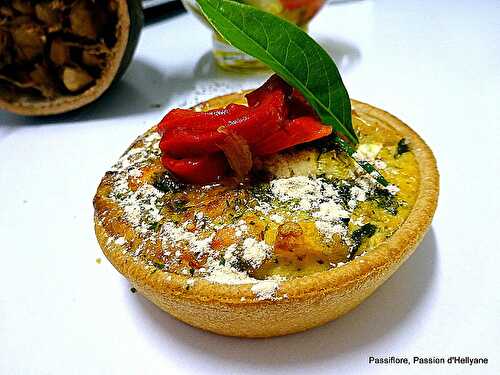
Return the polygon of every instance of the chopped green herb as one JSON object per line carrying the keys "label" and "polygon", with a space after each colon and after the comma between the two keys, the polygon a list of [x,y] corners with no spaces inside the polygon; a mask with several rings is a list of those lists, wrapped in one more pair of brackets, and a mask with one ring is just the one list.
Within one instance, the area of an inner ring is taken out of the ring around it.
{"label": "chopped green herb", "polygon": [[394,216],[397,215],[400,204],[394,195],[385,189],[381,189],[377,188],[368,196],[368,200],[372,200],[376,202],[378,207],[384,209]]}
{"label": "chopped green herb", "polygon": [[237,220],[241,218],[245,213],[245,210],[243,209],[237,211],[232,214],[231,215],[233,220]]}
{"label": "chopped green herb", "polygon": [[180,198],[172,200],[171,205],[172,208],[174,212],[181,213],[179,212],[184,212],[188,209],[187,208],[186,206],[188,202],[187,200],[179,199]]}
{"label": "chopped green herb", "polygon": [[114,191],[113,194],[114,198],[118,200],[122,200],[126,198],[126,194]]}
{"label": "chopped green herb", "polygon": [[410,151],[409,145],[405,138],[402,138],[398,143],[396,151],[394,156],[395,158],[399,158],[401,155]]}
{"label": "chopped green herb", "polygon": [[340,220],[344,225],[348,225],[350,221],[350,218],[340,218]]}
{"label": "chopped green herb", "polygon": [[149,224],[149,229],[152,231],[158,231],[158,230],[160,227],[160,222],[154,222]]}
{"label": "chopped green herb", "polygon": [[237,208],[245,203],[243,201],[241,198],[237,197],[234,200],[234,206]]}
{"label": "chopped green herb", "polygon": [[324,178],[324,180],[332,185],[337,193],[338,196],[344,206],[347,207],[348,203],[351,198],[351,196],[352,182],[349,182],[344,180],[334,179],[330,179]]}
{"label": "chopped green herb", "polygon": [[362,243],[366,238],[370,238],[376,233],[377,227],[370,223],[368,223],[353,231],[351,238],[353,243],[351,249],[350,254],[348,259],[350,260],[354,259],[359,248]]}
{"label": "chopped green herb", "polygon": [[271,203],[273,197],[271,189],[270,184],[266,182],[267,183],[263,183],[252,185],[251,190],[251,195],[257,200],[261,202]]}
{"label": "chopped green herb", "polygon": [[338,197],[341,199],[344,206],[347,206],[349,201],[351,198],[351,192],[352,186],[346,183],[341,183],[336,186],[338,190],[337,191]]}
{"label": "chopped green herb", "polygon": [[153,260],[153,264],[157,269],[162,270],[165,268],[165,264],[160,262],[154,261]]}
{"label": "chopped green herb", "polygon": [[238,256],[234,262],[232,262],[231,266],[237,270],[241,272],[244,272],[250,270],[248,269],[252,269],[252,267],[251,262],[247,261],[240,256]]}
{"label": "chopped green herb", "polygon": [[164,172],[165,173],[159,173],[154,176],[152,185],[157,189],[165,193],[174,193],[182,191],[185,185],[171,178],[171,177],[168,173]]}
{"label": "chopped green herb", "polygon": [[222,266],[226,265],[225,264],[225,258],[222,256],[220,259],[219,264]]}

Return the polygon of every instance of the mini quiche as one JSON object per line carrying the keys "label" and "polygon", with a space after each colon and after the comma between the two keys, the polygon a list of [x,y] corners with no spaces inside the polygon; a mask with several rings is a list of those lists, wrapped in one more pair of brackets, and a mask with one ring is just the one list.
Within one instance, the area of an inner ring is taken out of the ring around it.
{"label": "mini quiche", "polygon": [[[363,171],[354,160],[327,142],[325,138],[289,147],[279,152],[255,157],[249,173],[245,178],[228,175],[208,183],[191,184],[178,179],[165,165],[160,147],[161,136],[155,127],[139,137],[104,177],[94,198],[96,235],[105,255],[142,295],[178,319],[196,327],[224,335],[250,337],[267,337],[299,332],[328,322],[354,308],[388,278],[414,250],[430,225],[437,201],[439,181],[435,161],[431,151],[417,134],[392,115],[364,103],[352,101],[353,126],[359,139],[355,159],[373,164],[390,184],[384,187],[371,175]],[[195,107],[199,113],[247,102],[243,93],[213,99]],[[197,175],[202,175],[209,166],[205,166]]]}

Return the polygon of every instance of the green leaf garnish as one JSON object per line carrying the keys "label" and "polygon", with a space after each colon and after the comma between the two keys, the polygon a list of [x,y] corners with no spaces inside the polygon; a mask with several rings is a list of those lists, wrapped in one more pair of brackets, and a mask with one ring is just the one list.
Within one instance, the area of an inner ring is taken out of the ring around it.
{"label": "green leaf garnish", "polygon": [[271,14],[237,2],[226,0],[197,0],[206,18],[227,42],[264,63],[291,85],[299,90],[318,114],[322,122],[332,126],[337,133],[344,135],[352,144],[357,144],[358,140],[352,125],[351,105],[348,94],[336,65],[326,51],[301,29],[289,22]]}
{"label": "green leaf garnish", "polygon": [[[352,125],[351,102],[336,65],[328,53],[305,32],[293,24],[281,18],[247,5],[228,0],[197,0],[202,12],[210,23],[227,42],[245,53],[252,56],[267,65],[275,72],[292,86],[299,90],[314,109],[323,123],[332,126],[336,133],[342,135],[355,146],[359,142]],[[354,158],[362,168],[384,186],[388,186],[388,182],[370,163],[360,161]],[[336,134],[333,138],[347,154],[352,157],[355,151],[351,145]]]}

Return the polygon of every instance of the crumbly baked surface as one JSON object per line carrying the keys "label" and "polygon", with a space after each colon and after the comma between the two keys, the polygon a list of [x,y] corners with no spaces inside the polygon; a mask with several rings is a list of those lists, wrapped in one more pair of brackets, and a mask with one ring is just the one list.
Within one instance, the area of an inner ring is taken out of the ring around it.
{"label": "crumbly baked surface", "polygon": [[[354,125],[361,139],[356,157],[373,162],[392,185],[384,189],[345,156],[320,143],[300,147],[257,162],[253,177],[246,181],[226,180],[207,186],[186,186],[177,182],[165,172],[160,162],[159,135],[152,129],[139,137],[105,176],[95,197],[97,236],[105,253],[115,266],[146,296],[181,320],[219,333],[246,336],[266,336],[294,332],[325,322],[355,306],[388,276],[418,243],[430,222],[437,197],[437,173],[432,155],[423,142],[403,124],[398,128],[378,117],[369,115],[372,108],[361,103],[354,103]],[[283,312],[282,308],[305,309],[311,315],[310,298],[316,295],[316,302],[323,312],[283,326],[276,320],[271,328],[242,328],[244,320],[250,325],[248,311],[261,303]],[[422,195],[422,181],[432,171],[436,186],[421,221],[409,238],[402,238]],[[222,320],[199,322],[198,308],[208,309]],[[317,301],[317,295],[334,297],[336,306],[324,307],[326,299]],[[219,98],[200,107],[205,110],[225,103]],[[239,317],[238,329],[221,321]],[[434,168],[422,174],[422,159]],[[390,248],[393,259],[379,251]],[[240,99],[238,95],[225,100]],[[340,299],[347,298],[340,307]]]}

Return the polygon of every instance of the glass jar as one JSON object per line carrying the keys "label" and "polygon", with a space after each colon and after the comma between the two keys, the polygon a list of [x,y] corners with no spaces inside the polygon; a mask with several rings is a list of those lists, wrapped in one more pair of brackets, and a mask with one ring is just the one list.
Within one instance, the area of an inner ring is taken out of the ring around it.
{"label": "glass jar", "polygon": [[[239,2],[247,4],[285,19],[295,24],[306,31],[309,22],[318,12],[325,2],[325,0],[239,0]],[[213,49],[212,50],[215,60],[219,66],[225,69],[235,70],[256,69],[266,69],[266,66],[252,57],[227,44],[217,32],[212,28]],[[192,13],[205,24],[211,27],[205,19],[198,5],[195,0],[182,0],[186,9]]]}

